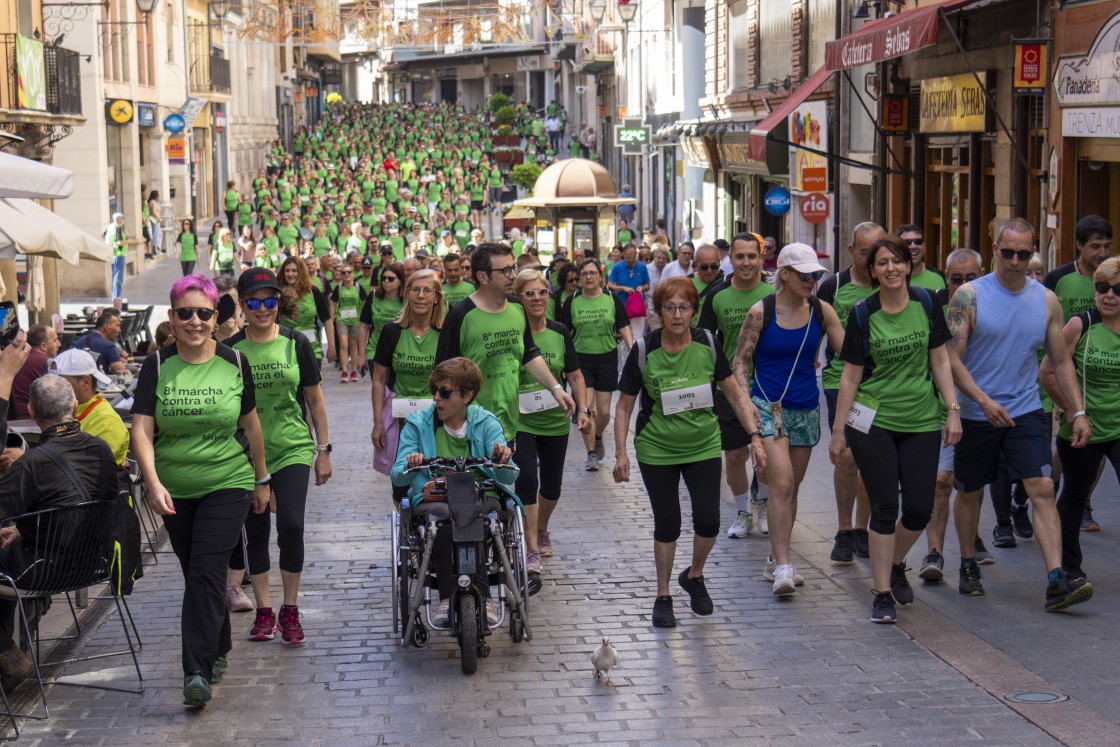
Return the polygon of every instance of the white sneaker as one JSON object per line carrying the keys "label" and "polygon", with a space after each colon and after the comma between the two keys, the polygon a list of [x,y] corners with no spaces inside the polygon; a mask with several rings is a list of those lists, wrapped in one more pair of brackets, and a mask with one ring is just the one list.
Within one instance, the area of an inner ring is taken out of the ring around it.
{"label": "white sneaker", "polygon": [[778,596],[792,595],[795,591],[796,581],[795,582],[796,575],[793,566],[788,564],[778,565],[774,573],[774,580],[772,590],[773,595]]}
{"label": "white sneaker", "polygon": [[449,599],[445,599],[438,602],[433,617],[433,623],[436,627],[445,628],[449,626]]}
{"label": "white sneaker", "polygon": [[[764,569],[763,578],[767,581],[773,582],[775,579],[775,573],[778,566],[772,556],[768,556]],[[796,586],[800,586],[804,584],[804,578],[799,574],[794,573],[794,582]]]}
{"label": "white sneaker", "polygon": [[739,512],[734,522],[729,528],[726,535],[731,538],[743,538],[749,536],[753,528],[754,522],[754,518],[750,513],[744,512]]}
{"label": "white sneaker", "polygon": [[486,609],[487,622],[491,627],[497,625],[500,617],[498,605],[495,600],[488,597],[485,603]]}
{"label": "white sneaker", "polygon": [[756,501],[752,499],[750,502],[751,510],[754,520],[755,525],[762,535],[768,535],[767,504],[768,500]]}

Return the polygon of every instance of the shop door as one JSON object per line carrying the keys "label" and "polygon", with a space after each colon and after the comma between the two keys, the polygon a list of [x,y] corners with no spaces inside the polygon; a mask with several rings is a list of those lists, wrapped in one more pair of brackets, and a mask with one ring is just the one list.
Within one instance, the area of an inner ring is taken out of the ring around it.
{"label": "shop door", "polygon": [[991,241],[988,235],[988,224],[994,214],[994,168],[990,158],[990,145],[978,139],[944,139],[930,138],[926,151],[926,182],[925,195],[926,237],[927,250],[932,254],[926,260],[938,267],[943,267],[945,258],[954,249],[961,247],[974,248],[980,252],[987,265],[991,254]]}
{"label": "shop door", "polygon": [[457,85],[457,81],[453,79],[440,80],[440,102],[454,103],[458,100]]}

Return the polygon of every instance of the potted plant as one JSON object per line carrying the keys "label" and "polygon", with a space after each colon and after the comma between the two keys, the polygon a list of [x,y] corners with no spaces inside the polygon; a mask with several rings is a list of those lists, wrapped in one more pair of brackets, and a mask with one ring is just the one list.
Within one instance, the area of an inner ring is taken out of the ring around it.
{"label": "potted plant", "polygon": [[541,167],[535,164],[522,164],[512,167],[510,174],[510,179],[512,183],[521,189],[526,191],[531,195],[536,182],[539,177],[542,170]]}

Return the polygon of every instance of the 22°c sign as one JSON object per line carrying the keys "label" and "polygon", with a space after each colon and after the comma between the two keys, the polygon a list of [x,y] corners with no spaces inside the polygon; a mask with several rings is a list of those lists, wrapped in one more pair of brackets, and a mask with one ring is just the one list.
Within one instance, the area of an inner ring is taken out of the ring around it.
{"label": "22\u00b0c sign", "polygon": [[623,119],[614,129],[615,133],[615,146],[622,148],[625,155],[641,155],[643,147],[651,142],[652,136],[652,130],[650,126],[643,123],[641,119]]}

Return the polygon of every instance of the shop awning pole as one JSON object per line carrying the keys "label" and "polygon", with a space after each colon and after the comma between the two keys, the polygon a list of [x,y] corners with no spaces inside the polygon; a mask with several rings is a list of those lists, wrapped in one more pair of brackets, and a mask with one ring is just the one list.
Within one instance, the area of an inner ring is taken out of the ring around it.
{"label": "shop awning pole", "polygon": [[949,33],[970,71],[984,95],[988,106],[993,113],[1000,127],[1011,143],[1025,174],[1030,175],[1031,168],[1017,140],[1010,131],[999,112],[997,106],[984,82],[980,79],[979,75],[948,18],[946,14],[940,13],[941,17]]}
{"label": "shop awning pole", "polygon": [[770,142],[800,150],[820,156],[828,160],[852,167],[860,168],[870,171],[907,176],[913,176],[912,172],[901,166],[897,169],[868,163],[854,159],[798,144],[786,139],[779,138],[769,133],[766,137]]}
{"label": "shop awning pole", "polygon": [[[847,69],[842,71],[850,87],[875,128],[878,135],[889,142],[889,135],[882,130],[877,118],[871,112],[856,89]],[[891,147],[890,149],[889,145],[885,148],[890,154],[892,159],[899,170],[899,173],[905,173],[905,168],[901,163]],[[885,85],[886,81],[880,81],[880,97],[884,95]]]}

